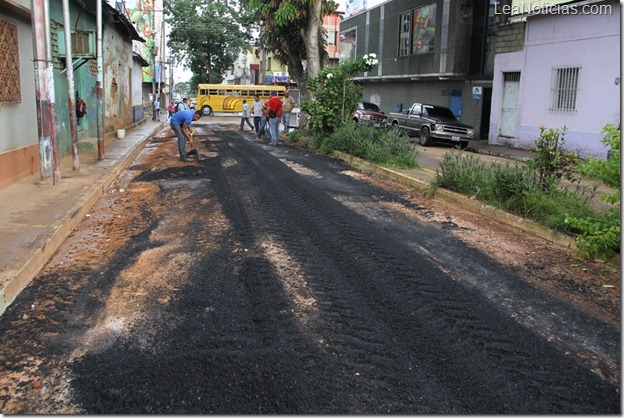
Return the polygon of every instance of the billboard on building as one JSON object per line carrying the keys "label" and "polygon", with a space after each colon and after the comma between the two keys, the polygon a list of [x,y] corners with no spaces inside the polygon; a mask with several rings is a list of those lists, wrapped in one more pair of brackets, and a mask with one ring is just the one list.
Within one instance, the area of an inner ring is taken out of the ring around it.
{"label": "billboard on building", "polygon": [[134,4],[130,1],[126,3],[126,12],[129,18],[139,33],[147,42],[138,46],[139,52],[151,65],[147,67],[142,67],[142,81],[145,82],[159,81],[154,79],[155,64],[154,61],[153,47],[155,47],[154,30],[155,25],[154,4],[154,0],[146,0],[142,1],[138,1]]}
{"label": "billboard on building", "polygon": [[411,53],[414,55],[426,53],[434,51],[435,32],[436,20],[436,4],[432,4],[415,9],[413,13],[413,32],[412,49]]}
{"label": "billboard on building", "polygon": [[348,18],[358,13],[362,12],[366,10],[366,0],[345,0],[345,18]]}

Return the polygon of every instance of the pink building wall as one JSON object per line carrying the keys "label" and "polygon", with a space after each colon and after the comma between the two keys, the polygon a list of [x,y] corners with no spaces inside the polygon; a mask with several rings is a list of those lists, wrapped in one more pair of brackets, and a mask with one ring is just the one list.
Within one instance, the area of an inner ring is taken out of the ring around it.
{"label": "pink building wall", "polygon": [[[541,15],[528,17],[524,50],[512,53],[498,54],[495,59],[494,92],[493,90],[489,143],[510,145],[521,148],[531,148],[540,132],[540,126],[555,128],[568,127],[566,138],[567,148],[584,156],[595,156],[606,158],[607,150],[601,142],[603,136],[601,132],[605,124],[620,124],[620,6],[614,2],[606,2],[613,5],[611,14],[589,15]],[[580,67],[579,86],[576,111],[566,113],[550,111],[552,71],[558,67]],[[503,85],[503,72],[521,71],[515,138],[505,138],[498,136],[501,113]]]}

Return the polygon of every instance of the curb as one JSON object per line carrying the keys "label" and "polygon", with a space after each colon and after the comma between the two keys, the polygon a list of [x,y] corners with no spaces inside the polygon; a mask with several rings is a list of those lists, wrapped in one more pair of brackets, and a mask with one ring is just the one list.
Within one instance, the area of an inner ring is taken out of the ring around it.
{"label": "curb", "polygon": [[[471,199],[461,194],[449,190],[441,189],[436,189],[434,194],[448,201],[460,204],[465,208],[471,211],[488,217],[496,221],[532,234],[547,240],[564,248],[571,248],[575,241],[575,239],[555,231],[546,228],[531,220],[520,217],[483,203],[475,199]],[[386,178],[394,180],[404,185],[409,186],[421,191],[432,191],[430,184],[424,181],[410,176],[395,170],[373,164],[369,162],[353,156],[338,151],[334,151],[333,155],[352,166],[366,171],[379,174]]]}
{"label": "curb", "polygon": [[68,215],[58,221],[52,232],[47,238],[43,238],[43,245],[29,254],[21,254],[7,267],[0,282],[0,316],[4,313],[6,309],[41,270],[79,223],[92,208],[122,171],[126,169],[141,151],[149,140],[161,127],[156,125],[151,132],[147,133],[145,138],[139,142],[108,171],[95,180],[79,198],[76,204],[68,211]]}

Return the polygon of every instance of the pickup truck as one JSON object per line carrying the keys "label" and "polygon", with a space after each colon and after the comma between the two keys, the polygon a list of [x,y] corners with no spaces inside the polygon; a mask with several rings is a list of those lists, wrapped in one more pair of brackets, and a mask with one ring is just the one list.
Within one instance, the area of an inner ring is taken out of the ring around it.
{"label": "pickup truck", "polygon": [[388,117],[380,109],[376,104],[367,102],[359,102],[353,116],[353,121],[357,123],[359,122],[363,123],[367,123],[375,127],[385,127]]}
{"label": "pickup truck", "polygon": [[414,103],[407,112],[397,113],[391,112],[389,115],[389,125],[396,127],[411,137],[418,137],[421,145],[428,146],[434,141],[438,141],[453,144],[457,144],[462,149],[466,148],[474,135],[474,128],[466,124],[459,122],[450,109],[441,106],[429,104]]}

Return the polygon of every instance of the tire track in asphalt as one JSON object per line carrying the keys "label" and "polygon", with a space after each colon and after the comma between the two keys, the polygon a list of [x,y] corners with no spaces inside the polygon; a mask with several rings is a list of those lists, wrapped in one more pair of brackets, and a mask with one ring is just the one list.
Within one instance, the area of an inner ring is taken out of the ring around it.
{"label": "tire track in asphalt", "polygon": [[[261,181],[271,183],[272,197],[282,203],[292,205],[291,201],[286,197],[280,197],[284,193],[300,202],[287,211],[282,210],[279,216],[288,216],[283,213],[304,213],[309,216],[309,224],[319,228],[315,233],[325,234],[324,239],[318,239],[323,243],[331,242],[330,251],[345,252],[344,248],[350,249],[344,254],[333,257],[342,260],[356,260],[348,264],[347,270],[361,269],[359,273],[351,276],[363,277],[385,274],[388,264],[401,265],[401,259],[414,255],[409,253],[394,258],[391,252],[385,251],[386,245],[377,245],[370,240],[370,225],[356,233],[359,223],[353,224],[345,220],[348,216],[341,213],[334,205],[316,197],[317,195],[305,192],[315,187],[308,182],[294,180],[277,164],[265,159],[263,166],[266,170],[266,175]],[[505,363],[509,363],[509,355],[513,354],[515,365],[507,367],[503,364],[496,365],[508,374],[521,374],[525,380],[529,381],[533,378],[532,374],[542,366],[540,362],[533,364],[534,370],[529,369],[524,375],[518,371],[526,368],[531,346],[521,350],[516,342],[514,349],[509,349],[515,344],[508,339],[502,341],[492,340],[491,334],[505,334],[505,330],[493,323],[483,331],[477,332],[478,328],[473,326],[469,334],[476,340],[487,341],[483,349],[486,353],[486,357],[498,359],[497,353],[504,354]],[[440,307],[435,311],[420,311],[424,318],[434,319],[440,315],[446,315],[451,306],[459,311],[448,320],[456,323],[454,333],[466,339],[466,329],[471,329],[470,325],[484,321],[482,316],[473,316],[467,321],[466,313],[475,308],[473,303],[461,302],[463,289],[458,289],[453,297],[443,298],[443,302],[432,301]],[[556,393],[548,402],[559,402],[563,409],[574,403],[575,394],[567,398],[560,393]],[[493,393],[500,392],[499,382],[494,382],[485,387]],[[357,254],[373,255],[365,263],[357,260]],[[518,391],[516,386],[503,393],[502,399]],[[413,276],[399,277],[395,281],[414,281]],[[447,346],[448,341],[441,341],[437,349]],[[403,270],[408,271],[414,265],[404,265]],[[345,277],[349,278],[351,272],[343,271]],[[436,294],[440,296],[446,294],[443,289]],[[288,228],[282,228],[277,231],[281,234]],[[349,247],[355,239],[357,246]],[[479,375],[479,370],[472,370],[473,374]],[[421,300],[422,303],[431,303],[431,300]],[[529,397],[540,393],[533,394],[529,387]],[[229,148],[242,148],[237,144]],[[352,277],[350,281],[355,282],[357,277]],[[466,349],[466,344],[461,344],[461,348]],[[335,269],[340,270],[339,262]],[[394,303],[395,308],[402,305]],[[502,370],[493,370],[500,374]],[[536,405],[524,405],[529,408]],[[378,295],[384,298],[388,295]],[[427,282],[430,278],[421,281]],[[549,380],[553,375],[548,375]],[[482,391],[483,387],[476,390]],[[490,341],[485,340],[489,336]],[[417,292],[412,295],[418,296]]]}

